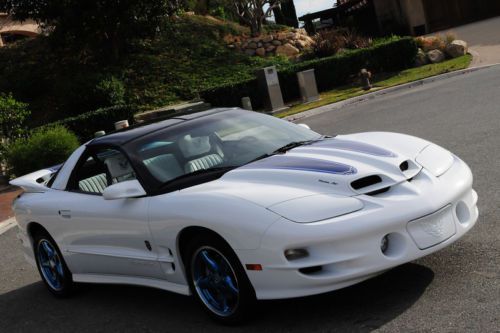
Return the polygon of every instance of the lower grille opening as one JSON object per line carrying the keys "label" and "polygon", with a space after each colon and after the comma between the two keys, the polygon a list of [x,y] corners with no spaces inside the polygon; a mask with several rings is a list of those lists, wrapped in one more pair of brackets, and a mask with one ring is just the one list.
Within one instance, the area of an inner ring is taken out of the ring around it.
{"label": "lower grille opening", "polygon": [[308,275],[316,273],[321,272],[323,268],[321,267],[323,266],[312,266],[314,267],[310,267],[299,269],[299,273],[300,272],[304,274]]}

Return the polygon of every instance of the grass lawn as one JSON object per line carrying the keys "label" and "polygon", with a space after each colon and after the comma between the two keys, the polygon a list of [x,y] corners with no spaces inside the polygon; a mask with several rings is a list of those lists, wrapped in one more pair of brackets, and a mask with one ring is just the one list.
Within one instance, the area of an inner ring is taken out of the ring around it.
{"label": "grass lawn", "polygon": [[315,102],[304,104],[296,104],[286,111],[275,115],[280,118],[286,117],[295,114],[326,105],[362,95],[382,89],[391,87],[454,71],[464,69],[468,67],[472,60],[472,55],[465,55],[465,56],[449,60],[436,64],[431,64],[394,73],[376,75],[372,81],[373,88],[369,91],[365,91],[361,89],[360,84],[353,84],[339,87],[333,90],[321,94],[321,100]]}

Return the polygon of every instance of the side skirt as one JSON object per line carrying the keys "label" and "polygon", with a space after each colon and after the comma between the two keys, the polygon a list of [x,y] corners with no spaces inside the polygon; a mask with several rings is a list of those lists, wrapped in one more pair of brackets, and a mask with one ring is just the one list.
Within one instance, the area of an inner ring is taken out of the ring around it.
{"label": "side skirt", "polygon": [[73,274],[73,281],[78,282],[85,283],[108,284],[115,284],[132,285],[149,287],[169,291],[187,296],[192,295],[190,291],[189,286],[180,284],[173,283],[162,280],[145,278],[141,277],[134,277],[115,275],[108,275],[86,274]]}

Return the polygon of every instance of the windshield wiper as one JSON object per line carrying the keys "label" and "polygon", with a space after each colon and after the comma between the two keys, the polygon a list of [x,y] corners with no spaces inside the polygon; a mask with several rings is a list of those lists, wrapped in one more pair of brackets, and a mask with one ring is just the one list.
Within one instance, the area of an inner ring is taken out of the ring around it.
{"label": "windshield wiper", "polygon": [[325,136],[313,140],[299,141],[292,142],[284,146],[279,148],[274,151],[273,152],[264,154],[256,158],[249,162],[250,163],[269,157],[270,157],[274,155],[283,154],[292,149],[298,147],[315,143],[323,140],[329,137]]}
{"label": "windshield wiper", "polygon": [[165,188],[173,183],[193,177],[201,175],[203,175],[215,173],[224,173],[232,170],[238,167],[239,166],[228,166],[224,167],[217,167],[205,169],[198,170],[190,173],[185,174],[168,181],[163,184],[162,184],[161,188]]}

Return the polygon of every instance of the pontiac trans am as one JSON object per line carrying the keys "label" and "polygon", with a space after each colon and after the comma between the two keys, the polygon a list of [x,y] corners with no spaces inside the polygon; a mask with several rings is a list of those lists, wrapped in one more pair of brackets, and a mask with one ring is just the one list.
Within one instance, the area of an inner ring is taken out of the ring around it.
{"label": "pontiac trans am", "polygon": [[76,283],[127,284],[154,287],[186,295],[193,295],[210,316],[224,322],[236,322],[248,315],[257,300],[290,298],[324,293],[358,283],[397,266],[438,251],[459,239],[473,227],[478,217],[477,195],[472,187],[473,179],[471,171],[461,159],[445,149],[425,140],[402,134],[375,132],[327,137],[314,132],[308,128],[265,115],[238,109],[214,109],[124,130],[94,139],[77,149],[62,166],[38,171],[11,181],[25,190],[13,205],[26,258],[36,266],[49,291],[58,296],[69,296]]}

